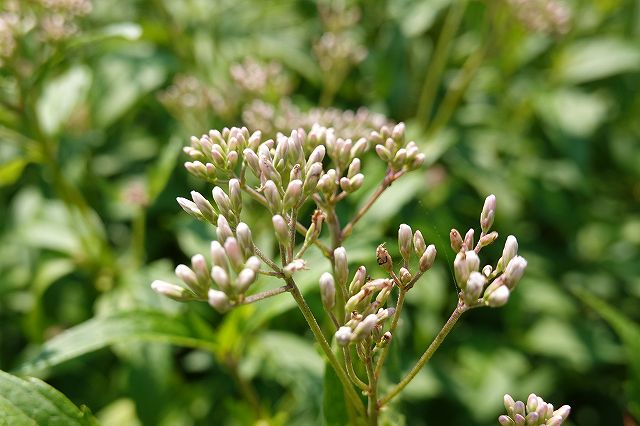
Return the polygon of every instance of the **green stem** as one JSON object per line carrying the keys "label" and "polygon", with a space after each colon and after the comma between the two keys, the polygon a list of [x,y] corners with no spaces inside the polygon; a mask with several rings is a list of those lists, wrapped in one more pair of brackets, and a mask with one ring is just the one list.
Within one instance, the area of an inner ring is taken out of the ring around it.
{"label": "green stem", "polygon": [[355,407],[359,415],[365,416],[365,409],[363,404],[352,385],[350,380],[345,370],[340,364],[338,360],[324,336],[313,314],[297,286],[292,278],[287,278],[286,281],[291,288],[290,292],[297,304],[309,326],[316,340],[319,344],[327,357],[329,363],[342,383],[345,395],[350,403]]}
{"label": "green stem", "polygon": [[377,386],[377,381],[373,366],[373,356],[370,345],[368,343],[366,350],[366,356],[365,363],[368,379],[368,418],[370,426],[377,426],[378,422]]}
{"label": "green stem", "polygon": [[[389,331],[391,334],[393,336],[398,324],[400,316],[403,306],[407,289],[400,287],[399,290],[399,294],[394,315],[392,321]],[[382,367],[388,354],[391,343],[388,343],[383,349],[377,361],[374,375],[376,379],[379,379],[381,373]]]}
{"label": "green stem", "polygon": [[462,301],[459,301],[457,306],[445,324],[429,346],[414,366],[400,382],[396,385],[377,403],[380,408],[386,404],[404,389],[430,359],[436,351],[462,315],[468,308]]}
{"label": "green stem", "polygon": [[359,387],[363,391],[367,390],[367,384],[365,383],[358,377],[353,368],[351,353],[351,350],[349,346],[343,348],[343,355],[345,360],[346,370],[349,377],[353,383]]}
{"label": "green stem", "polygon": [[434,52],[426,75],[417,109],[416,116],[419,120],[424,119],[425,128],[427,128],[435,99],[436,91],[446,64],[453,40],[461,22],[467,2],[463,0],[452,2],[448,12]]}
{"label": "green stem", "polygon": [[291,288],[288,284],[284,286],[281,286],[276,288],[263,291],[246,297],[242,300],[241,304],[249,304],[281,294],[291,290]]}

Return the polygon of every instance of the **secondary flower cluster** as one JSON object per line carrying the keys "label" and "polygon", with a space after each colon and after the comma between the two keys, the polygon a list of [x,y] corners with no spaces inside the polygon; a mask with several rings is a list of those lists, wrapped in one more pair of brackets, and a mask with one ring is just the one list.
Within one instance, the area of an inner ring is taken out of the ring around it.
{"label": "secondary flower cluster", "polygon": [[518,246],[516,238],[511,235],[507,238],[502,255],[495,267],[488,265],[481,267],[481,262],[478,255],[482,248],[495,242],[499,235],[494,231],[490,232],[494,220],[496,205],[496,199],[493,194],[486,198],[480,219],[481,233],[477,243],[474,242],[475,229],[469,229],[463,238],[458,229],[452,229],[450,233],[451,248],[457,253],[454,263],[454,272],[461,296],[467,306],[471,307],[483,304],[492,307],[498,307],[504,305],[507,301],[511,292],[523,275],[527,264],[526,260],[522,257],[517,255]]}
{"label": "secondary flower cluster", "polygon": [[497,419],[502,426],[539,426],[543,425],[550,426],[557,426],[562,425],[570,414],[571,407],[568,405],[564,405],[555,411],[553,405],[545,402],[542,398],[532,393],[529,396],[526,403],[520,401],[516,401],[508,394],[504,396],[504,404],[507,411],[507,415],[502,415]]}

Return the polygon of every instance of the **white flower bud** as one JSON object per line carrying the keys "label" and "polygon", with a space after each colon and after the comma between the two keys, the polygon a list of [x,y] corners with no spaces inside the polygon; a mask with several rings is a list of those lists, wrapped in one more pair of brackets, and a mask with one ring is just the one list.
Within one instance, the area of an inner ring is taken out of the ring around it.
{"label": "white flower bud", "polygon": [[486,282],[486,279],[481,273],[473,271],[470,275],[467,281],[466,288],[464,292],[464,298],[466,306],[471,306],[476,304],[481,295],[484,286]]}
{"label": "white flower bud", "polygon": [[334,269],[336,284],[342,287],[346,286],[347,281],[349,273],[347,255],[346,251],[344,247],[339,247],[334,250]]}
{"label": "white flower bud", "polygon": [[374,314],[370,314],[361,321],[354,329],[353,334],[352,341],[359,341],[370,335],[373,329],[378,323],[378,317]]}
{"label": "white flower bud", "polygon": [[191,191],[192,198],[198,209],[204,218],[211,223],[215,223],[217,220],[217,215],[213,207],[206,198],[196,191]]}
{"label": "white flower bud", "polygon": [[175,272],[176,276],[184,282],[189,288],[195,292],[197,292],[200,286],[197,276],[193,270],[184,264],[180,264],[175,268]]}
{"label": "white flower bud", "polygon": [[258,272],[261,265],[261,260],[256,256],[250,256],[245,263],[245,267],[251,269],[255,272],[257,273]]}
{"label": "white flower bud", "polygon": [[224,249],[232,267],[235,271],[239,271],[243,268],[245,260],[239,245],[235,237],[228,237],[224,243]]}
{"label": "white flower bud", "polygon": [[521,256],[516,256],[512,259],[511,259],[506,268],[504,273],[505,279],[505,283],[511,290],[522,277],[527,266],[527,261]]}
{"label": "white flower bud", "polygon": [[514,408],[515,404],[515,401],[511,395],[507,394],[505,394],[503,398],[503,400],[505,408],[509,414],[513,413]]}
{"label": "white flower bud", "polygon": [[240,272],[237,277],[236,282],[236,289],[239,294],[245,293],[251,285],[256,281],[257,277],[256,273],[253,269],[247,268],[243,268]]}
{"label": "white flower bud", "polygon": [[292,180],[288,185],[285,194],[283,198],[283,210],[287,211],[298,206],[298,205],[302,199],[303,192],[302,194],[303,181],[299,180]]}
{"label": "white flower bud", "polygon": [[532,412],[537,410],[538,404],[538,398],[535,394],[531,393],[528,397],[526,404],[526,408],[528,412]]}
{"label": "white flower bud", "polygon": [[463,240],[461,235],[458,230],[454,228],[450,232],[450,239],[451,247],[455,253],[462,251],[461,250],[463,245]]}
{"label": "white flower bud", "polygon": [[176,200],[182,209],[191,216],[199,220],[205,220],[204,216],[198,208],[196,204],[192,201],[182,197],[177,197]]}
{"label": "white flower bud", "polygon": [[493,224],[496,208],[496,199],[495,195],[491,194],[485,200],[485,201],[480,218],[480,223],[483,233],[488,233],[490,229]]}
{"label": "white flower bud", "polygon": [[419,267],[422,272],[429,270],[433,266],[437,253],[436,247],[432,244],[426,248],[419,261]]}
{"label": "white flower bud", "polygon": [[553,412],[553,416],[558,416],[562,418],[562,420],[563,420],[567,419],[570,413],[571,409],[572,408],[568,405],[564,405],[559,408]]}
{"label": "white flower bud", "polygon": [[164,281],[158,280],[152,281],[151,287],[154,291],[166,297],[170,298],[174,300],[181,301],[188,300],[192,298],[193,294],[186,289],[177,285],[172,284]]}
{"label": "white flower bud", "polygon": [[286,277],[290,277],[294,274],[293,273],[301,270],[306,269],[306,262],[302,259],[294,259],[293,261],[286,265],[283,269],[283,271]]}
{"label": "white flower bud", "polygon": [[196,293],[199,295],[206,295],[207,290],[209,289],[210,281],[210,276],[208,267],[204,256],[200,254],[195,254],[191,259],[191,266],[197,277],[198,283],[199,284]]}
{"label": "white flower bud", "polygon": [[361,162],[359,158],[354,158],[348,168],[347,175],[348,178],[352,178],[357,174],[360,172],[361,166]]}
{"label": "white flower bud", "polygon": [[268,179],[263,186],[263,192],[265,196],[269,210],[273,213],[278,213],[282,212],[282,198],[278,189],[274,181]]}
{"label": "white flower bud", "polygon": [[499,307],[504,305],[508,300],[510,293],[509,289],[506,286],[502,285],[490,294],[487,300],[488,305],[491,307]]}
{"label": "white flower bud", "polygon": [[230,199],[225,192],[221,188],[217,186],[213,188],[212,193],[213,198],[221,214],[222,215],[229,216],[233,210]]}
{"label": "white flower bud", "polygon": [[220,214],[218,217],[216,233],[219,242],[224,243],[227,238],[233,237],[233,233],[229,224],[226,217]]}
{"label": "white flower bud", "polygon": [[419,258],[422,256],[427,247],[423,236],[421,232],[418,230],[416,230],[413,237],[413,245],[416,256]]}
{"label": "white flower bud", "polygon": [[244,257],[250,257],[254,252],[254,248],[251,231],[247,224],[240,222],[236,228],[236,236]]}
{"label": "white flower bud", "polygon": [[389,149],[388,149],[383,145],[379,144],[375,146],[375,149],[376,153],[381,160],[385,162],[389,162],[391,160],[392,156],[392,155]]}
{"label": "white flower bud", "polygon": [[323,170],[322,163],[317,162],[310,165],[307,172],[304,182],[303,189],[303,193],[308,196],[315,191],[319,182],[320,177],[322,176]]}
{"label": "white flower bud", "polygon": [[253,150],[249,149],[245,149],[243,152],[243,157],[244,155],[245,162],[249,167],[249,168],[258,179],[261,174],[259,163],[259,159],[257,155]]}
{"label": "white flower bud", "polygon": [[[324,145],[319,145],[314,148],[314,149],[309,156],[307,162],[307,167],[315,163],[322,163],[323,160],[326,152],[326,150]],[[309,170],[307,168],[307,174]]]}
{"label": "white flower bud", "polygon": [[366,269],[364,266],[360,266],[356,271],[354,275],[353,279],[349,286],[349,294],[353,295],[359,291],[365,283],[366,277]]}
{"label": "white flower bud", "polygon": [[474,248],[474,229],[470,228],[465,235],[463,242],[463,246],[468,250],[473,250]]}
{"label": "white flower bud", "polygon": [[501,415],[498,419],[499,423],[503,426],[515,426],[515,422],[509,417],[505,415]]}
{"label": "white flower bud", "polygon": [[512,235],[509,235],[506,240],[501,259],[498,266],[498,270],[503,270],[509,263],[517,254],[518,249],[518,245],[516,237]]}
{"label": "white flower bud", "polygon": [[228,259],[225,251],[221,244],[217,241],[211,241],[211,247],[210,251],[213,264],[218,266],[222,268],[228,272]]}
{"label": "white flower bud", "polygon": [[229,197],[232,208],[235,214],[239,217],[242,209],[242,192],[239,180],[234,178],[229,181]]}
{"label": "white flower bud", "polygon": [[272,217],[272,221],[274,228],[276,236],[280,244],[287,246],[289,245],[289,229],[283,217],[279,215],[275,215]]}
{"label": "white flower bud", "polygon": [[327,311],[331,311],[335,305],[335,283],[333,277],[330,273],[326,272],[321,275],[319,282],[320,288],[320,292],[323,305]]}
{"label": "white flower bud", "polygon": [[400,224],[398,232],[398,244],[400,253],[406,264],[409,260],[412,249],[412,230],[409,226],[405,224]]}
{"label": "white flower bud", "polygon": [[225,293],[229,293],[231,289],[230,288],[230,282],[228,273],[222,268],[217,265],[213,265],[211,272],[211,276],[216,285]]}
{"label": "white flower bud", "polygon": [[337,330],[335,334],[336,342],[341,346],[347,346],[351,341],[353,334],[353,333],[350,327],[346,326],[342,326]]}
{"label": "white flower bud", "polygon": [[210,289],[208,293],[208,302],[214,309],[220,313],[224,313],[231,309],[231,305],[227,295],[224,292],[212,289]]}

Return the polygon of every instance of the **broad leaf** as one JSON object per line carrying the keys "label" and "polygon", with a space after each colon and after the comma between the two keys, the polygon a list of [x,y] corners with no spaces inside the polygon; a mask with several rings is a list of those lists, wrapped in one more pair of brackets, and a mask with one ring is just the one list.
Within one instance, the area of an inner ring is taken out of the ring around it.
{"label": "broad leaf", "polygon": [[79,409],[61,393],[42,381],[34,378],[19,378],[0,370],[0,425],[98,425],[97,421],[86,408]]}
{"label": "broad leaf", "polygon": [[38,374],[49,368],[93,351],[118,343],[125,343],[129,341],[151,341],[160,342],[212,351],[216,348],[211,331],[197,315],[182,314],[176,317],[172,317],[162,312],[150,311],[132,311],[119,313],[111,316],[100,318],[95,318],[67,330],[45,343],[36,354],[21,365],[17,371],[22,374]]}

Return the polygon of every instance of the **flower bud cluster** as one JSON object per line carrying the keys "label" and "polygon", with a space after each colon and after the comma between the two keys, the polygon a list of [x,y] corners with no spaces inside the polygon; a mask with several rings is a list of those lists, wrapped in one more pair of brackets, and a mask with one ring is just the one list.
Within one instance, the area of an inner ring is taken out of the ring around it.
{"label": "flower bud cluster", "polygon": [[516,401],[507,393],[504,397],[504,404],[507,411],[507,415],[502,415],[497,419],[502,426],[539,426],[543,425],[550,426],[558,426],[563,424],[569,415],[571,409],[569,405],[564,405],[556,410],[552,404],[546,402],[540,397],[532,393],[529,396],[526,402]]}
{"label": "flower bud cluster", "polygon": [[273,95],[281,96],[289,92],[291,87],[291,82],[281,63],[274,61],[264,63],[260,62],[253,58],[249,57],[242,62],[231,65],[229,73],[233,81],[238,88],[247,95],[257,98]]}
{"label": "flower bud cluster", "polygon": [[388,343],[390,336],[389,332],[383,332],[383,325],[386,320],[394,315],[396,309],[392,308],[380,309],[375,313],[369,313],[366,316],[357,312],[352,312],[351,319],[338,329],[335,334],[336,342],[341,346],[346,346],[350,344],[362,342],[368,339],[380,346]]}
{"label": "flower bud cluster", "polygon": [[357,139],[383,127],[384,126],[394,126],[384,115],[375,113],[365,108],[361,108],[356,111],[348,110],[344,111],[336,108],[313,108],[304,112],[285,97],[276,106],[256,99],[245,107],[242,114],[244,123],[251,129],[260,129],[267,137],[275,137],[278,132],[284,133],[296,128],[310,129],[314,124],[319,123],[324,126],[333,128],[337,134],[344,138]]}
{"label": "flower bud cluster", "polygon": [[549,34],[564,34],[568,32],[570,28],[571,12],[567,4],[560,0],[508,0],[507,3],[510,7],[511,11],[523,25],[532,31]]}
{"label": "flower bud cluster", "polygon": [[523,275],[527,264],[526,260],[522,257],[517,255],[518,246],[516,238],[511,235],[507,238],[502,255],[495,268],[491,265],[481,266],[479,254],[482,248],[496,241],[498,234],[490,231],[494,219],[496,207],[496,199],[494,195],[489,195],[486,200],[480,217],[481,233],[477,245],[474,241],[474,229],[469,229],[463,238],[457,229],[452,229],[450,233],[450,240],[452,249],[457,252],[454,262],[454,274],[460,291],[460,295],[467,306],[472,306],[482,304],[492,307],[498,307],[503,305],[507,302],[511,292]]}
{"label": "flower bud cluster", "polygon": [[187,213],[197,219],[208,222],[218,227],[235,227],[239,222],[240,215],[242,208],[242,198],[239,180],[234,178],[228,181],[228,193],[218,186],[213,188],[212,192],[213,204],[201,194],[196,191],[191,191],[191,200],[181,197],[177,197],[177,202],[183,209]]}
{"label": "flower bud cluster", "polygon": [[387,162],[392,170],[396,171],[405,170],[410,171],[418,168],[424,163],[425,155],[419,152],[417,144],[413,141],[405,143],[405,127],[404,123],[400,123],[391,128],[384,126],[378,131],[373,132],[370,139],[375,146],[375,150],[377,154],[383,161]]}
{"label": "flower bud cluster", "polygon": [[195,300],[208,300],[211,306],[220,312],[225,312],[244,299],[245,294],[256,280],[261,263],[260,258],[253,256],[254,248],[250,229],[246,224],[241,222],[236,226],[235,236],[224,216],[220,215],[218,219],[218,240],[211,242],[211,268],[203,255],[197,254],[192,257],[190,266],[181,264],[177,266],[175,272],[177,277],[184,283],[185,287],[157,280],[152,283],[152,288],[159,293],[178,301]]}
{"label": "flower bud cluster", "polygon": [[[434,244],[427,245],[421,232],[422,231],[417,230],[413,234],[411,228],[405,224],[401,224],[398,233],[398,244],[400,253],[403,259],[404,265],[403,269],[407,269],[412,253],[415,254],[418,259],[419,272],[423,273],[430,269],[434,263],[437,252]],[[401,280],[404,281],[402,278],[403,274],[401,269]]]}
{"label": "flower bud cluster", "polygon": [[211,130],[199,138],[195,136],[191,138],[190,146],[184,148],[184,152],[194,161],[185,162],[185,168],[193,175],[213,183],[227,180],[233,175],[243,150],[249,148],[256,149],[261,137],[260,131],[250,134],[246,128],[238,128],[234,127],[230,129],[225,127],[221,132],[217,130]]}

